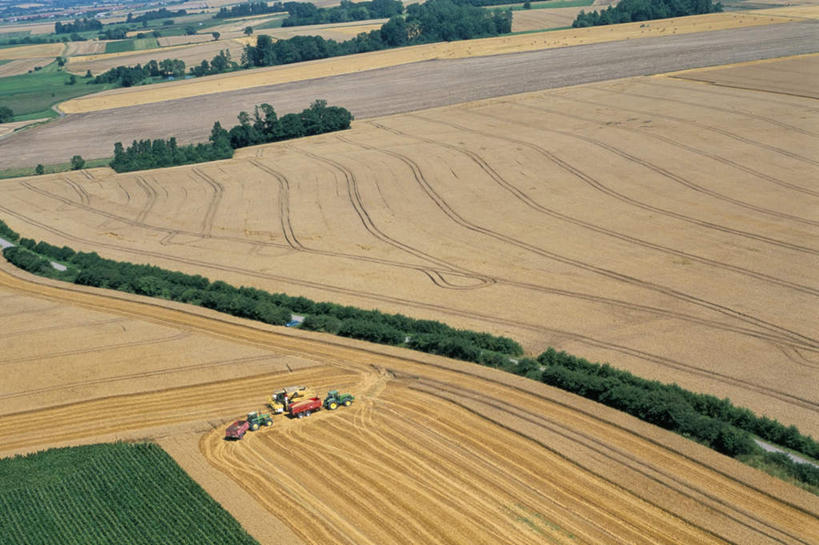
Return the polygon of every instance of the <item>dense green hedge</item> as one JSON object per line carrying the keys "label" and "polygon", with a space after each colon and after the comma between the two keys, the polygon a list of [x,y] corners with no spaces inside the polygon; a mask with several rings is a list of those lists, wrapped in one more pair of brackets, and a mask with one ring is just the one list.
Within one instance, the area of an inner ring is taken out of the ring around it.
{"label": "dense green hedge", "polygon": [[7,545],[98,544],[155,544],[160,543],[230,545],[258,545],[233,518],[195,482],[158,445],[115,443],[56,449],[0,460],[0,542]]}
{"label": "dense green hedge", "polygon": [[607,364],[601,365],[550,348],[538,357],[539,363],[545,367],[541,377],[542,381],[627,412],[639,418],[694,438],[720,451],[730,455],[752,452],[755,448],[748,433],[753,433],[766,440],[789,448],[815,458],[819,458],[819,444],[811,437],[800,434],[795,426],[787,427],[773,419],[757,416],[748,409],[734,406],[730,400],[686,390],[675,384],[666,384],[637,377],[629,372],[616,369]]}
{"label": "dense green hedge", "polygon": [[573,27],[584,27],[642,21],[716,12],[721,12],[723,8],[720,2],[714,3],[710,0],[623,0],[616,5],[608,7],[604,10],[587,12],[581,11],[573,23]]}
{"label": "dense green hedge", "polygon": [[[437,321],[415,319],[406,316],[324,302],[316,302],[304,297],[294,297],[279,293],[271,293],[251,287],[235,287],[221,281],[212,282],[205,277],[177,272],[150,265],[140,265],[101,258],[98,254],[77,252],[67,247],[60,247],[23,238],[18,246],[4,250],[3,255],[12,263],[30,272],[85,285],[168,299],[201,306],[240,317],[277,325],[287,324],[295,313],[305,316],[302,328],[385,344],[408,346],[413,349],[480,363],[484,352],[502,354],[506,357],[519,355],[524,352],[518,343],[508,338],[466,330],[459,330]],[[68,266],[67,271],[58,271],[49,264],[52,259]]]}
{"label": "dense green hedge", "polygon": [[401,0],[377,0],[358,2],[352,2],[348,0],[341,0],[340,6],[320,8],[309,2],[286,2],[283,6],[289,15],[282,23],[283,27],[368,20],[373,19],[386,19],[403,13],[404,9]]}

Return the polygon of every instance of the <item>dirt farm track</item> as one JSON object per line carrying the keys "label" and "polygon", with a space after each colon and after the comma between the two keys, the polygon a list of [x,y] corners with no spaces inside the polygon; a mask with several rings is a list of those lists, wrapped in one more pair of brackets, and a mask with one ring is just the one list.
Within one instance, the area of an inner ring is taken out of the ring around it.
{"label": "dirt farm track", "polygon": [[0,164],[2,168],[64,162],[75,153],[90,158],[111,156],[114,142],[130,142],[134,139],[176,136],[180,143],[206,140],[214,121],[219,120],[226,126],[235,125],[237,113],[264,102],[272,104],[280,114],[303,109],[317,97],[347,107],[360,119],[510,94],[646,74],[814,52],[819,52],[819,23],[812,21],[778,24],[654,38],[648,38],[500,55],[428,61],[329,77],[206,95],[72,115],[0,141]]}

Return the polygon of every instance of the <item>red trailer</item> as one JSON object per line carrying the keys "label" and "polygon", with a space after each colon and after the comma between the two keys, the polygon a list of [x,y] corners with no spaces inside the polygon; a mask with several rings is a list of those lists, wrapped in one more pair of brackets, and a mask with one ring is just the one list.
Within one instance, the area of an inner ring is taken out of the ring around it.
{"label": "red trailer", "polygon": [[322,405],[321,399],[318,397],[312,397],[312,398],[290,404],[288,408],[290,415],[300,418],[310,415],[312,412],[320,409]]}
{"label": "red trailer", "polygon": [[244,436],[246,432],[250,429],[250,425],[248,421],[244,420],[237,420],[231,425],[227,428],[226,432],[225,439],[241,440]]}

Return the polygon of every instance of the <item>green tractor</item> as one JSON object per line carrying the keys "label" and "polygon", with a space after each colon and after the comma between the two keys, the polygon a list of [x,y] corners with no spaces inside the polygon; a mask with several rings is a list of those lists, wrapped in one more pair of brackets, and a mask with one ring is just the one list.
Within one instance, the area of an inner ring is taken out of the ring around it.
{"label": "green tractor", "polygon": [[343,394],[339,394],[338,390],[332,390],[328,392],[323,404],[325,409],[332,410],[337,409],[339,405],[343,405],[349,407],[355,399],[353,395],[347,393]]}
{"label": "green tractor", "polygon": [[251,430],[254,431],[258,430],[262,426],[271,426],[273,422],[270,414],[255,412],[256,411],[248,413],[247,417],[247,421]]}

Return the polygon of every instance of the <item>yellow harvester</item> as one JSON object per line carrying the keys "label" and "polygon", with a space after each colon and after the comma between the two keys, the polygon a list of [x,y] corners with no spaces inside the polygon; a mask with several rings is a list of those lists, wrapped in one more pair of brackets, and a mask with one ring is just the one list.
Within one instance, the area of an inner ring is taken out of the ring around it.
{"label": "yellow harvester", "polygon": [[314,392],[306,386],[289,386],[275,392],[268,398],[268,405],[274,413],[279,414],[284,413],[289,405],[294,402],[299,400],[312,398],[316,396]]}

